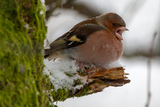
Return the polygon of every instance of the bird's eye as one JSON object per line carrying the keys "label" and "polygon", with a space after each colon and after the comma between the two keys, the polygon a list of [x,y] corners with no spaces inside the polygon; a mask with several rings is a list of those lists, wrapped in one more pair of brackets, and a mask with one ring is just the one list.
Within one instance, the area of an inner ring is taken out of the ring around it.
{"label": "bird's eye", "polygon": [[114,26],[116,26],[116,24],[114,23],[111,24]]}

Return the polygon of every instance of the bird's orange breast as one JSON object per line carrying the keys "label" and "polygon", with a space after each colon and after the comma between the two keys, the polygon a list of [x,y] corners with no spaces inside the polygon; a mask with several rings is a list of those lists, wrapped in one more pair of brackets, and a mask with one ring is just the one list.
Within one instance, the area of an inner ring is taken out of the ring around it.
{"label": "bird's orange breast", "polygon": [[107,30],[102,30],[104,31],[98,31],[90,35],[86,42],[87,43],[85,43],[81,45],[77,46],[76,50],[72,55],[73,58],[79,61],[87,63],[92,63],[98,65],[105,65],[117,60],[120,58],[123,52],[123,46],[122,42],[115,37],[111,33],[106,31]]}

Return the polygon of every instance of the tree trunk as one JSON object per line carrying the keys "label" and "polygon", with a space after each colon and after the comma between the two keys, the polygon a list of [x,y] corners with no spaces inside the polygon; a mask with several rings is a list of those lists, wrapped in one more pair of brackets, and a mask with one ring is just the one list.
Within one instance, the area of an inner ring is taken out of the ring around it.
{"label": "tree trunk", "polygon": [[46,34],[46,30],[44,22],[44,16],[43,12],[45,11],[44,5],[42,4],[40,0],[0,0],[0,107],[23,107],[27,106],[34,107],[42,106],[45,107],[50,106],[48,98],[43,91],[46,86],[45,77],[42,72],[44,66],[43,63],[43,42],[45,38]]}

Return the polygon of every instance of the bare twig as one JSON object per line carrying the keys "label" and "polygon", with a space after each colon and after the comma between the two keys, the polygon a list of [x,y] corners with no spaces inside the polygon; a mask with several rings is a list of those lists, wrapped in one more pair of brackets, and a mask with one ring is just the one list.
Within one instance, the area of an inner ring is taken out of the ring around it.
{"label": "bare twig", "polygon": [[[77,3],[73,1],[77,1],[75,0],[66,0],[66,2],[63,2],[63,0],[45,0],[45,5],[49,7],[49,10],[46,11],[46,20],[47,20],[52,16],[56,16],[52,14],[57,8],[69,9],[73,9],[79,12],[79,13],[84,15],[90,18],[90,17],[94,17],[99,15],[102,14],[101,12],[95,9],[93,9],[89,6],[84,3]],[[54,3],[54,7],[53,5]]]}
{"label": "bare twig", "polygon": [[65,5],[63,7],[67,9],[71,9],[72,6],[73,8],[73,9],[79,12],[79,13],[84,15],[90,18],[90,17],[94,17],[103,14],[101,12],[96,9],[94,9],[84,3],[68,2],[70,3],[63,4]]}
{"label": "bare twig", "polygon": [[148,78],[147,83],[147,98],[146,107],[149,107],[151,95],[150,87],[151,83],[151,62],[153,50],[155,39],[155,38],[157,34],[157,32],[155,32],[153,36],[153,38],[151,42],[151,46],[149,50],[149,54],[148,65],[148,70],[147,68],[148,71],[147,80]]}

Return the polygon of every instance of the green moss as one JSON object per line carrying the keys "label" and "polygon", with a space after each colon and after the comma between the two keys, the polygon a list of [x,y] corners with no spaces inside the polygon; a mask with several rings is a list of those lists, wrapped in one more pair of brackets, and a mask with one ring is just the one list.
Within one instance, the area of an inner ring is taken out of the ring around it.
{"label": "green moss", "polygon": [[[44,15],[40,15],[39,12],[44,9],[40,1],[38,0],[0,0],[0,37],[0,44],[1,42],[0,49],[0,107],[17,107],[30,106],[34,107],[43,106],[50,106],[48,97],[44,94],[43,90],[45,90],[45,77],[42,73],[43,67],[43,54],[42,56],[43,48],[43,40],[45,39],[46,31],[44,20]],[[29,29],[26,28],[25,25],[29,25]]]}

